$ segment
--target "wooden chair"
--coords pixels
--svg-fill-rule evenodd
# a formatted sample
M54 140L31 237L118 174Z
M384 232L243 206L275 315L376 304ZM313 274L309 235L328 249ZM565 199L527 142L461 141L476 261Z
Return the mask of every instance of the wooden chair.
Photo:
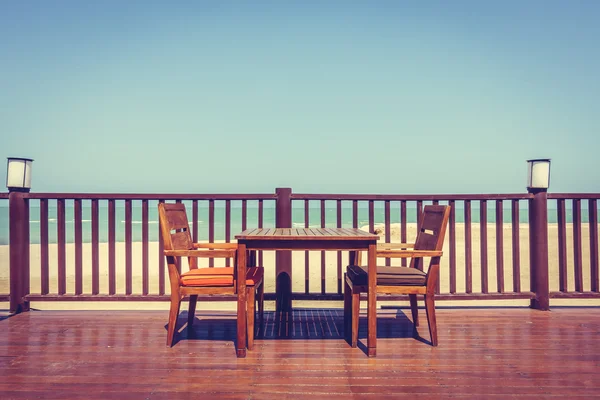
M189 296L188 326L192 327L198 295L236 295L235 267L220 267L198 268L197 258L232 258L236 266L237 243L192 243L185 206L180 203L160 203L158 207L162 234L164 245L164 254L167 260L171 291L171 300L168 327L167 344L169 348L172 344L181 301L185 296ZM248 267L246 278L248 342L248 349L252 350L254 339L255 302L257 299L260 322L262 325L264 308L263 267ZM180 257L188 257L189 271L181 273ZM248 258L250 265L254 265L252 256Z
M408 294L410 302L413 321L415 329L419 325L418 316L417 295L424 295L425 305L431 339L432 346L438 346L434 299L439 273L439 267L446 228L450 213L450 206L429 205L424 207L415 243L411 244L392 243L378 244L377 251L377 257L390 258L411 258L409 267L383 266L377 266L377 294ZM360 293L368 292L367 266L360 266L360 255L355 265L348 265L345 280L345 292L344 311L346 335L351 327L351 346L356 348L358 340L358 329L360 302ZM423 271L424 258L430 258L428 272Z

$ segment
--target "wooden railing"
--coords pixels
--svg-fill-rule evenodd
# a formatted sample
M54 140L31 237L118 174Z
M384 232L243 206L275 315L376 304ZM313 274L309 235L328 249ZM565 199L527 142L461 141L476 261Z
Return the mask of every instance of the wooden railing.
M599 244L598 235L598 201L600 194L547 194L551 204L555 201L555 207L558 222L556 236L549 238L555 246L549 247L556 250L551 253L550 257L556 261L558 271L552 278L550 284L550 298L598 298L600 285L599 278L598 248ZM572 211L571 222L568 222L568 210ZM569 233L573 239L569 240ZM567 208L568 203L571 207Z
M382 241L411 241L421 212L426 204L448 204L452 207L437 297L443 300L531 299L533 306L546 310L549 298L600 298L598 279L598 194L550 194L542 193L470 195L383 195L297 194L285 188L270 194L207 194L203 195L173 194L114 194L0 193L0 202L10 203L10 287L8 295L0 293L0 300L11 300L11 311L27 310L30 301L152 301L168 299L165 265L156 211L158 202L184 202L188 209L194 241L232 241L237 232L252 227L290 227L295 226L356 227L379 233ZM293 255L289 252L263 253L258 260L268 270L266 286L267 298L274 299L276 276L283 271L301 279L292 285L294 299L341 299L343 274L348 260L343 252ZM556 223L547 224L547 212L552 212L556 209ZM549 244L539 239L548 237Z
M340 226L345 202L349 203L352 216L352 227L365 228L372 232L380 233L381 241L388 242L392 241L409 242L415 238L417 224L425 204L449 204L452 208L445 248L445 256L442 260L442 272L438 285L438 299L530 299L534 297L533 291L522 289L521 278L522 272L528 272L529 264L522 266L521 257L529 255L529 248L520 248L523 235L520 231L521 226L528 225L520 220L523 204L526 208L530 196L526 194L486 195L328 195L292 194L293 202L303 202L305 210L305 226L309 226L309 203L320 203L320 213L319 226ZM327 202L334 202L336 211L337 220L332 223L325 221L324 211ZM337 294L342 295L342 272L344 268L344 262L338 254L337 265ZM321 281L320 292L324 295L325 267L325 254L321 254ZM494 209L492 223L488 225L488 210L491 204ZM510 223L505 223L505 203L509 205ZM399 235L392 237L392 222L399 226ZM505 242L504 226L510 227L509 243ZM414 223L409 222L409 209L415 210ZM367 214L363 224L359 215L361 208ZM510 282L504 272L507 266L511 272ZM473 227L478 230L477 241L473 240ZM310 295L309 283L305 282L305 293ZM493 268L494 283L490 282L490 268ZM412 238L408 233L410 224L414 225ZM382 227L376 230L376 221L382 221ZM306 254L305 263L308 272L309 262ZM494 234L493 244L489 239L490 233ZM406 260L401 260L400 265L406 265ZM494 260L492 267L490 258L493 254ZM391 262L388 258L385 262L390 266ZM459 233L462 240L460 244L458 239ZM473 217L473 210L478 214ZM474 276L479 277L475 283ZM494 229L491 233L489 226Z

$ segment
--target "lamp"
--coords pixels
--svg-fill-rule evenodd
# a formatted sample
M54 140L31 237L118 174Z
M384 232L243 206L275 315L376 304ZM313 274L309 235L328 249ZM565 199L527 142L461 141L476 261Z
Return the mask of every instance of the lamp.
M31 185L31 167L33 159L14 157L7 157L7 174L6 187L11 191L29 192Z
M527 189L549 189L550 173L550 159L533 159L527 160L528 166L528 174Z

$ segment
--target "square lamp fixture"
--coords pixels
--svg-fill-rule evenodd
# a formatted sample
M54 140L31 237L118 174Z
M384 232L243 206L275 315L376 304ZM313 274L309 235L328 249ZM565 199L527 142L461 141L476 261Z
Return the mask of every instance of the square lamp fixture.
M6 186L9 190L16 191L29 191L31 187L31 166L33 161L32 159L15 157L7 157L7 175Z
M528 174L527 189L549 189L550 173L550 159L533 159L527 160L528 166Z

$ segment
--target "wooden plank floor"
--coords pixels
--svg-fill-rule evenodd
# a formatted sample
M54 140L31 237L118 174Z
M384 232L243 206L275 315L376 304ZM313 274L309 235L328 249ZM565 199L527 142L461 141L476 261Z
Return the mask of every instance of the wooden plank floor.
M284 324L274 313L268 313L264 331L259 332L254 350L244 359L235 358L235 322L233 312L202 313L189 333L185 326L186 314L181 313L176 344L171 348L165 347L167 311L33 311L0 320L0 398L5 399L249 399L397 398L424 395L428 398L600 398L600 308L555 308L550 313L521 308L439 308L438 313L439 347L433 349L428 343L425 315L421 309L422 326L419 331L424 339L414 339L406 309L383 309L378 314L378 357L369 359L364 352L366 321L363 314L360 336L363 348L351 349L343 339L342 311L335 309L296 310Z

